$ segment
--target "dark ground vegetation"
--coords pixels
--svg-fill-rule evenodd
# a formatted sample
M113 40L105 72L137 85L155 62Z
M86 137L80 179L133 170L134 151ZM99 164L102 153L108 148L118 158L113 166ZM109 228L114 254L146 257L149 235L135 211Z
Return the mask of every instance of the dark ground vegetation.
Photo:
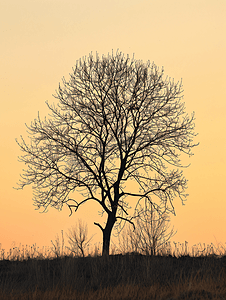
M0 299L116 299L219 299L226 299L226 256L219 258L215 256L203 256L198 257L184 256L179 257L167 256L148 256L137 254L129 254L123 255L120 254L103 257L99 256L95 257L63 257L52 259L31 259L20 261L0 260Z

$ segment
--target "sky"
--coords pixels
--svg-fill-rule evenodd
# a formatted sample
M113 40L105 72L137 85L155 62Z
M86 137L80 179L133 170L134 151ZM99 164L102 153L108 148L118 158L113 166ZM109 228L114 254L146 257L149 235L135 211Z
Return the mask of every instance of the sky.
M136 59L149 60L165 70L165 74L177 81L183 80L185 110L190 114L195 111L195 130L198 134L195 140L200 145L193 149L194 155L189 159L190 167L183 171L188 181L188 190L189 196L184 207L179 199L174 200L176 216L171 216L171 224L177 232L172 241L181 243L187 241L189 246L200 243L221 243L226 246L226 200L225 177L226 161L225 157L226 145L226 90L225 86L226 78L226 4L224 0L97 0L19 0L9 0L0 2L0 34L1 38L0 57L0 138L0 239L1 247L7 250L14 245L31 245L35 243L39 246L51 246L51 241L63 230L66 234L79 218L88 223L89 235L95 234L93 242L101 242L102 236L99 228L93 224L94 221L105 222L98 214L99 207L87 204L70 217L67 206L60 212L53 208L44 214L35 209L32 199L32 190L30 186L20 190L13 189L18 181L24 165L17 160L22 153L14 140L22 135L26 141L27 136L25 123L29 125L40 113L41 119L49 114L45 101L56 102L53 96L63 78L68 78L77 60L91 52L106 55L118 49L130 57L134 54Z

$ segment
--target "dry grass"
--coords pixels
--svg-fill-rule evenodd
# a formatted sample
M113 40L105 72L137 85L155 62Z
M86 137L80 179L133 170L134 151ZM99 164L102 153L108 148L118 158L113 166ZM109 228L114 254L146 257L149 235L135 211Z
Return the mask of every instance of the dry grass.
M57 299L61 300L66 299L70 300L74 299L79 300L84 300L88 299L93 300L135 300L158 299L166 299L170 300L182 299L186 300L187 299L226 299L226 293L225 280L219 281L217 285L212 283L209 279L205 278L198 280L195 278L190 278L190 280L169 286L162 286L158 284L154 284L148 287L139 285L119 285L115 287L107 287L85 292L80 292L67 287L61 288L48 289L43 291L37 288L33 291L24 292L18 291L12 291L8 293L3 291L1 294L1 300L15 300L19 299L28 300L32 299L34 300L39 299L48 300Z
M60 250L43 248L39 249L34 245L19 248L15 247L7 253L0 251L0 300L22 300L31 299L35 300L76 299L80 300L87 299L99 300L160 299L174 300L179 299L226 299L226 257L225 248L220 244L217 248L212 245L204 245L192 246L190 253L187 244L175 244L173 250L168 242L157 256L148 256L137 254L124 254L117 254L106 257L101 257L97 247L92 251L92 256L80 257L73 257L72 253L65 253L63 248L59 244ZM118 253L119 249L112 249L112 253Z
M21 261L16 261L4 260L0 261L0 299L46 299L50 300L55 299L91 299L95 300L106 299L172 299L226 299L226 256L221 258L209 257L197 257L183 256L179 258L168 256L146 256L132 254L134 255L117 255L106 257L86 257L82 258L64 257L53 259L32 259Z

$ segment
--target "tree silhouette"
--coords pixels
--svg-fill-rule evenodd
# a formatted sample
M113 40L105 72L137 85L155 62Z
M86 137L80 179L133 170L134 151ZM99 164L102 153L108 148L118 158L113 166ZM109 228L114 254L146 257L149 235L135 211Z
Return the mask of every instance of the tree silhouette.
M85 252L89 246L89 244L92 239L94 235L92 235L89 239L88 236L88 231L87 224L81 221L83 220L79 219L77 224L70 229L69 228L69 233L67 234L68 238L68 242L70 246L71 247L67 247L69 250L78 256L80 256L79 255L83 257L85 256Z
M88 58L79 59L76 64L68 82L64 78L54 97L59 100L57 105L46 104L51 112L50 116L41 121L40 116L27 126L30 140L30 144L25 143L23 138L17 143L25 154L18 159L27 165L27 169L22 172L19 188L33 184L33 200L38 209L42 207L46 210L50 206L61 209L65 203L69 208L71 213L85 203L92 200L98 202L107 217L105 226L95 223L103 232L103 245L102 254L109 254L110 237L115 223L124 220L134 224L128 212L128 203L124 198L143 200L152 204L159 212L169 211L174 212L173 199L179 196L183 202L186 197L185 191L187 184L182 172L179 168L183 166L180 161L180 153L192 155L194 132L194 113L189 117L185 112L185 107L182 101L182 84L163 77L163 70L159 71L155 64L147 63L126 57L120 52L100 58L97 53L96 60L91 53ZM77 189L85 198L79 202L73 198L73 193ZM128 189L128 183L132 179L134 190Z
M165 251L165 247L170 240L177 232L174 232L174 228L170 229L170 218L169 214L164 213L159 215L154 208L152 204L148 203L148 207L142 207L136 208L136 215L139 215L139 218L136 218L134 222L136 228L132 230L131 226L127 227L123 230L119 236L119 249L123 252L138 252L147 255L156 255L160 253Z

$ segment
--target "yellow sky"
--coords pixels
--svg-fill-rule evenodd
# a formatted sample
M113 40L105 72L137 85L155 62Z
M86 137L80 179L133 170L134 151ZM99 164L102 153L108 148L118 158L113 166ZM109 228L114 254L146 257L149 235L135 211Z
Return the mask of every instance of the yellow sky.
M1 139L0 150L0 242L3 248L8 249L14 240L16 244L31 244L36 243L40 246L51 245L50 240L63 229L66 233L79 217L88 223L90 235L96 233L95 241L102 241L99 227L92 225L94 221L105 221L98 216L98 207L86 204L80 211L69 218L69 210L65 207L61 213L52 208L47 214L41 214L33 208L31 187L18 191L13 189L23 168L23 164L18 162L17 158L21 153L15 141L21 134L26 139L25 123L30 124L40 111L41 118L49 113L44 101L55 101L52 96L63 76L67 78L76 60L92 51L103 55L117 49L138 59L154 61L160 68L164 66L165 74L177 80L183 79L184 91L184 99L188 113L195 111L196 117L196 130L199 134L195 140L201 144L194 149L194 156L190 159L191 165L185 172L188 182L188 199L184 207L178 199L174 202L177 216L172 218L172 224L177 231L173 240L179 242L188 241L189 246L198 243L216 243L215 236L218 242L226 243L226 201L225 176L226 162L225 158L226 146L226 94L225 90L226 78L226 4L225 0L106 0L80 0L8 0L0 4L0 33L1 37L0 58L0 87L1 91L0 102L0 135Z

